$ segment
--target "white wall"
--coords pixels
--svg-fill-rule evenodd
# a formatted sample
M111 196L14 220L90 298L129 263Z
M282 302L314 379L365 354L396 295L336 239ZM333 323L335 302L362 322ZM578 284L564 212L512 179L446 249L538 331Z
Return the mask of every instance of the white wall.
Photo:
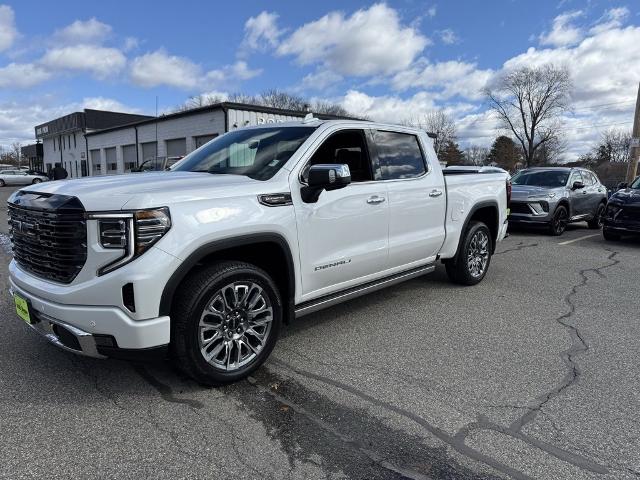
M44 167L46 171L48 164L53 168L56 163L61 163L67 171L70 178L80 177L82 173L81 168L81 161L86 160L85 149L85 142L83 132L78 130L74 132L65 134L57 135L43 139L43 151Z
M229 131L243 127L294 121L298 121L305 117L301 116L294 116L239 110L229 109L228 112L229 123L228 121Z

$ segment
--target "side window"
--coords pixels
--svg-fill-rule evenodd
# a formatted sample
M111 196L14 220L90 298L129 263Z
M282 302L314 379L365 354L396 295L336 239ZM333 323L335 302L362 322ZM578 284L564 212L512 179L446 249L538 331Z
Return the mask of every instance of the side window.
M584 180L581 175L579 171L575 171L571 176L570 182L569 183L569 187L572 187L575 182L583 182L584 184Z
M380 163L384 180L414 178L422 175L427 171L424 157L417 138L415 135L385 131L376 131L374 138Z
M347 164L350 170L352 182L362 182L374 180L372 166L366 143L364 132L363 130L342 130L329 136L315 152L308 163L303 170L302 179L306 182L308 178L308 171L310 166L318 164Z
M582 174L583 179L586 186L590 186L595 184L596 183L594 178L591 172L585 171L583 171Z

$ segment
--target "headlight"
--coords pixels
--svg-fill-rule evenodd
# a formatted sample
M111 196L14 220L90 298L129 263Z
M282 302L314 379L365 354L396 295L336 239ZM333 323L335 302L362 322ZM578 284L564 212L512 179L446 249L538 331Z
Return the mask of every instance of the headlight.
M605 217L610 218L615 218L617 214L621 211L621 207L619 205L610 203L607 206L607 208L605 213Z
M89 215L89 219L97 219L98 227L98 234L100 246L105 249L119 249L124 251L123 255L118 259L103 266L98 271L98 275L102 275L117 269L141 255L165 235L172 225L168 207L119 213L97 213Z

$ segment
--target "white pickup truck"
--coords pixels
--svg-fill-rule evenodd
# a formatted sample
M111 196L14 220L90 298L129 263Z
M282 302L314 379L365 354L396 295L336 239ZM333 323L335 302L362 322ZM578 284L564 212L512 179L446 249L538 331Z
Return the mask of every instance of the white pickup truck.
M217 138L182 159L171 171L57 181L24 188L11 196L8 207L14 258L10 265L10 286L18 314L30 327L64 350L99 358L168 352L177 365L199 382L216 386L243 378L261 365L273 349L283 322L434 270L440 260L452 281L473 286L485 277L496 245L506 235L510 182L505 172L493 168L441 170L427 133L406 127L354 121L324 121L308 118L301 122L238 129Z

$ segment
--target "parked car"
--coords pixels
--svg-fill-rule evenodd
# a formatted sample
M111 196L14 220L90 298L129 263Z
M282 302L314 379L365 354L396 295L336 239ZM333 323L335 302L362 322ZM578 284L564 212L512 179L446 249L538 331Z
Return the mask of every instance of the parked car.
M8 202L14 258L10 265L10 285L18 315L34 329L65 350L100 358L125 356L169 349L178 366L201 383L217 385L245 378L267 358L274 346L283 322L432 271L438 261L443 261L451 281L466 285L478 284L486 275L496 246L506 235L509 176L503 172L479 168L443 175L430 139L423 130L367 122L306 119L302 122L243 128L226 133L187 156L169 172L86 178L64 183L44 184L15 192Z
M47 175L31 174L22 170L2 170L0 173L0 187L4 187L6 185L21 185L36 184L48 180Z
M548 167L523 169L512 176L512 200L510 206L509 222L513 224L536 225L546 226L552 235L561 235L569 222L587 221L590 228L595 229L601 228L607 200L607 192L595 173L582 168Z
M611 241L619 240L623 235L640 235L640 176L629 184L623 183L619 185L620 189L610 197L604 217L603 234L605 239Z

